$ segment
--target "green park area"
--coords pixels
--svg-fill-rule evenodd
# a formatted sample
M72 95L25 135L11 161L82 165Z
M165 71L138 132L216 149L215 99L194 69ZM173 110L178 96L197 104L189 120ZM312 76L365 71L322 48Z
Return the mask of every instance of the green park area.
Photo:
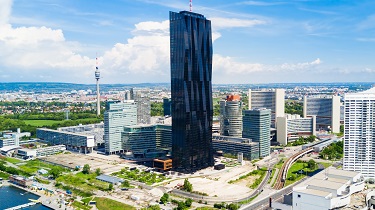
M102 197L97 197L93 200L96 201L96 206L98 210L105 210L109 209L114 210L135 210L136 208L131 206L117 201Z
M299 160L297 160L290 168L288 171L287 176L286 183L285 181L285 186L287 186L295 182L300 180L305 177L310 173L313 172L318 169L318 167L317 163L313 160L306 162Z
M27 161L18 164L19 169L26 173L30 174L34 174L35 173L40 169L44 169L48 171L55 169L59 171L60 173L64 172L68 172L69 170L65 168L60 166L56 166L39 160L29 160L31 161Z
M97 174L95 173L90 173L86 174L82 172L80 172L76 174L67 174L60 176L56 179L56 187L61 188L65 190L69 190L78 195L86 197L91 196L93 191L102 190L100 191L105 191L109 190L110 187L108 183L101 181L97 180L96 178Z
M161 182L167 179L166 177L161 174L159 174L151 172L141 171L138 169L131 170L127 167L123 168L125 169L121 169L121 171L113 173L112 175L121 178L129 180L138 181L144 183L148 185L152 185L152 184Z

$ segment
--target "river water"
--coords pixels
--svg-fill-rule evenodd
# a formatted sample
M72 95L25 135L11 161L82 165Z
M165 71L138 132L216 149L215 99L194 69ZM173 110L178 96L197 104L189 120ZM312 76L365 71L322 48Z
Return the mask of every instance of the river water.
M0 188L0 209L4 209L12 207L31 202L29 199L33 199L38 200L39 196L33 194L15 187L11 186L3 186L1 187ZM40 204L36 204L36 205L30 207L24 208L22 209L25 210L25 209L32 210L49 210L49 208L44 206Z

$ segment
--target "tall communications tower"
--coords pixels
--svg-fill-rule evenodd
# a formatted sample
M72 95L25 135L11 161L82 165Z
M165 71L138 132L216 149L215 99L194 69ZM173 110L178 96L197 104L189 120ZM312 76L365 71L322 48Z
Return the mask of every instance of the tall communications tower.
M97 114L99 117L100 113L100 95L99 86L100 72L98 66L98 59L96 56L96 68L95 75L96 83L97 99Z

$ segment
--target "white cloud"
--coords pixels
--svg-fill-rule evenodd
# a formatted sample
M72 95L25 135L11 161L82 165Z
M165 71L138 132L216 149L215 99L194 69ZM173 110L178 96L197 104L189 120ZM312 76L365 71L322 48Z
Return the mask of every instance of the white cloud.
M217 30L225 28L245 27L252 27L258 25L262 25L266 24L266 21L254 19L255 20L243 19L232 18L214 17L210 17L212 18L208 18L211 20L212 26L214 30Z
M278 65L270 65L258 63L245 63L234 61L236 60L232 58L227 56L226 57L216 54L215 54L213 58L213 71L222 73L227 74L240 74L244 75L256 72L282 72L301 71L313 68L322 63L319 58L311 62L295 63L285 63Z
M256 1L246 1L238 3L241 4L255 6L273 6L283 4L285 4L285 2L272 2Z
M12 2L13 4L12 0L1 0L0 5L0 25L3 25L8 23L11 12Z

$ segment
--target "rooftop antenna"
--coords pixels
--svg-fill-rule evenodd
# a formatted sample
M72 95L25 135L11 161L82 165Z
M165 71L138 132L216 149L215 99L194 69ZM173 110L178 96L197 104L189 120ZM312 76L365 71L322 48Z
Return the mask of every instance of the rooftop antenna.
M190 10L191 13L192 11L192 0L190 0L189 4Z

